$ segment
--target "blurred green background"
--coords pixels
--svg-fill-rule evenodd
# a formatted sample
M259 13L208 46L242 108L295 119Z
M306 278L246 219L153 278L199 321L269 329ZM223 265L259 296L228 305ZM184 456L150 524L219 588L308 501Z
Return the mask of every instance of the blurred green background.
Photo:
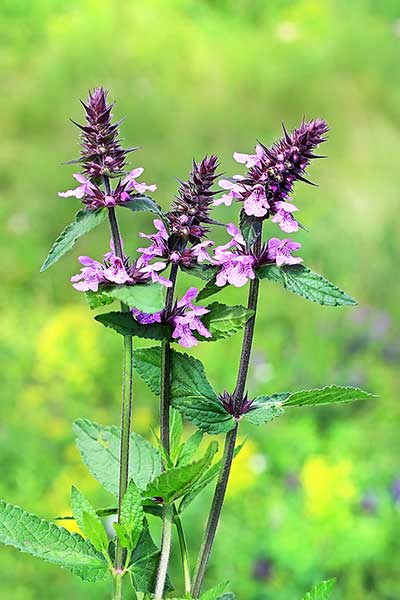
M360 300L358 308L323 308L296 297L271 283L263 285L249 388L252 394L336 383L360 385L380 395L380 399L350 406L292 411L266 428L242 429L242 437L252 435L237 459L208 575L209 584L228 579L239 600L297 600L318 580L336 575L338 582L335 598L357 600L397 600L400 596L396 559L400 551L400 471L398 453L400 326L398 262L398 236L400 85L399 75L400 11L398 0L274 0L142 0L2 0L0 11L0 68L2 73L0 167L2 272L0 353L2 396L0 407L0 497L48 518L69 512L70 487L73 482L99 506L111 501L81 465L70 428L74 418L87 417L104 424L119 423L120 338L94 322L83 297L71 288L68 278L78 270L77 256L83 253L99 258L109 246L106 225L93 232L51 270L39 275L39 268L53 240L78 208L77 200L57 198L57 192L71 187L73 168L60 164L78 155L78 133L67 118L83 119L79 99L98 83L110 89L110 98L118 100L114 116L128 116L121 129L127 145L143 146L131 159L146 168L144 180L160 186L155 197L166 209L177 189L176 176L186 178L192 158L216 152L227 175L237 172L232 151L251 152L257 138L268 144L281 134L280 121L293 128L304 116L326 118L332 130L323 150L330 158L312 165L311 177L320 187L297 186L296 197L307 232L299 233L304 261ZM4 547L0 548L0 598L17 600L109 598L107 585L86 585L68 573ZM224 343L204 344L194 352L205 361L210 378L218 391L233 387L241 335ZM157 417L157 401L138 380L134 415L135 429L146 436ZM193 561L199 545L211 489L185 515ZM153 229L149 215L120 214L129 252L137 247L137 231ZM245 289L222 293L228 302L245 302ZM234 220L237 208L216 210L219 219ZM171 572L179 582L178 564L174 561ZM197 280L182 279L182 287Z

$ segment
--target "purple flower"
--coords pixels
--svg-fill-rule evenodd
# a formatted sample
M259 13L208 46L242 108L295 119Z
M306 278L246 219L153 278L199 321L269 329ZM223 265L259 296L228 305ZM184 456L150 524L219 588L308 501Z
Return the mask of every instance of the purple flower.
M277 238L272 238L268 241L267 248L268 257L271 261L276 262L277 266L290 265L301 263L303 259L299 257L295 257L291 256L291 252L295 252L301 248L301 244L296 242L291 241L288 237L288 239L281 240Z
M194 336L193 332L197 332L202 336L206 338L212 337L212 335L199 318L210 311L203 307L194 305L192 301L194 300L198 292L197 288L190 288L182 298L173 307L169 315L163 311L151 314L143 313L136 309L131 310L134 318L140 323L145 325L155 323L165 323L172 326L172 338L176 340L182 346L187 348L198 345L198 339Z
M136 180L145 170L141 167L134 169L123 179L121 183L127 193L133 190L137 193L142 194L147 190L153 192L157 190L157 186L154 184L148 185L143 182L141 183Z
M218 184L228 192L213 202L217 205L223 203L229 206L233 199L242 201L244 210L247 215L262 218L272 217L273 222L278 223L284 232L297 231L298 225L291 213L297 209L286 202L292 192L294 183L298 180L311 183L303 176L307 167L313 158L321 158L313 153L314 148L325 141L328 128L324 120L319 119L301 123L300 127L294 130L289 134L284 127L284 137L269 148L262 144L258 144L254 155L235 153L234 157L237 161L246 165L248 169L247 173L244 177L236 176L231 180L225 179L221 180Z
M252 254L247 252L245 242L238 228L233 224L228 224L227 231L233 238L225 245L214 248L213 264L222 266L216 277L216 285L222 287L228 283L237 287L241 287L246 284L249 279L255 279L254 267L257 262L256 257Z
M102 284L107 285L133 285L139 283L148 283L150 278L154 282L158 282L167 287L171 285L170 281L160 276L158 272L166 267L163 263L156 263L152 265L148 265L141 256L137 261L130 264L127 256L122 259L115 254L115 250L111 241L111 251L105 254L102 263L94 260L87 256L82 256L78 258L83 267L79 274L74 275L71 279L74 288L80 291L90 291L97 292Z
M213 222L210 218L209 214L216 192L211 190L217 177L216 171L218 167L218 160L217 156L213 155L204 159L199 163L193 162L193 167L189 177L188 181L182 181L175 200L172 206L172 210L167 214L171 233L176 239L173 245L177 245L181 240L190 240L194 242L203 237L208 231L204 224Z

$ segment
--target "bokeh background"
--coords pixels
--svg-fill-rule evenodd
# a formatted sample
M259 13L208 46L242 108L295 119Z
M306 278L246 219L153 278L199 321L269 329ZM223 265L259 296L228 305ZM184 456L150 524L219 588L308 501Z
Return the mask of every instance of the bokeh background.
M249 388L253 394L335 383L360 385L380 395L380 399L350 406L292 411L266 428L242 429L242 437L251 436L236 461L208 577L210 583L228 579L239 600L298 600L314 582L334 575L339 579L335 599L396 600L400 595L396 558L400 551L399 398L399 239L400 7L397 0L274 0L145 0L2 0L0 10L0 68L2 73L0 162L2 298L0 352L1 378L0 431L0 497L48 518L69 512L70 487L73 482L100 507L111 503L80 462L70 427L75 418L85 416L104 424L119 423L120 338L94 322L83 297L71 288L68 278L78 270L77 255L84 253L99 258L109 245L106 225L91 233L66 257L43 275L38 270L53 240L79 207L75 199L58 199L57 192L71 187L73 167L60 165L78 153L77 131L67 119L83 117L79 102L93 85L104 84L117 102L115 117L128 116L121 129L127 144L144 147L132 156L135 165L145 166L145 181L159 184L155 197L166 209L177 189L176 176L186 178L192 158L218 152L225 173L237 173L232 151L251 152L257 138L268 144L281 134L280 122L294 128L303 117L326 117L332 131L322 151L330 157L311 166L311 177L320 187L297 186L296 199L309 232L299 233L304 261L360 300L357 308L324 308L305 301L270 283L263 286ZM18 600L108 598L107 585L87 586L68 573L4 547L0 548L0 598ZM205 344L194 351L207 365L210 379L219 391L233 387L241 335L225 343ZM138 380L134 420L136 430L148 437L157 416L157 401ZM185 515L193 561L199 545L211 489ZM138 230L151 231L150 215L122 214L122 227L130 253L136 248ZM231 290L223 294L227 302L245 302L245 290ZM217 210L220 219L234 220L237 208Z

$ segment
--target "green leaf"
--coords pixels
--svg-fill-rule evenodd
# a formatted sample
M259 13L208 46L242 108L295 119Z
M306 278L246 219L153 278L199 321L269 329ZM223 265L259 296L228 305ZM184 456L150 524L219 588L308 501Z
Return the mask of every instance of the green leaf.
M212 335L212 338L204 338L199 335L199 338L205 341L213 341L228 337L243 328L246 323L255 312L240 305L236 306L229 306L216 302L215 302L206 307L210 312L203 316L202 319L203 324L208 328Z
M219 474L222 465L223 459L221 459L210 467L205 473L186 495L182 499L179 506L179 513L182 513L197 496L200 492L212 482ZM244 442L236 447L234 453L234 458L236 457L244 445L246 443Z
M201 289L196 298L197 302L205 299L223 290L223 289L228 286L217 286L216 283L216 277L214 276L213 278L209 280L205 286Z
M257 425L271 421L284 413L284 409L282 407L283 402L288 396L288 394L283 393L281 394L275 394L271 396L258 396L254 399L251 410L242 417L245 420Z
M113 521L113 526L116 533L119 541L122 547L126 549L130 547L130 540L127 532L124 526L119 523L115 521L114 523Z
M181 352L171 351L171 382L170 395L172 405L179 410L184 417L203 431L213 434L226 432L233 428L235 424L234 418L226 411L208 381L202 363L198 360ZM154 393L159 394L160 386L160 348L155 346L150 348L140 348L135 351L135 359L134 364L140 375Z
M132 479L129 483L121 504L121 512L120 521L127 534L130 541L130 546L133 550L137 544L143 530L144 514L141 495L133 480Z
M214 265L203 263L197 263L190 267L185 267L181 266L181 270L189 275L191 275L207 281L211 280L216 274L219 270L219 267Z
M182 467L176 467L167 470L160 474L155 480L150 483L145 491L145 495L150 498L155 497L162 497L165 504L170 504L178 498L188 492L191 488L199 479L209 467L218 448L218 444L214 441L209 446L206 452L201 460L189 464Z
M86 581L95 582L106 578L108 569L104 560L90 543L79 535L70 533L65 529L24 511L19 507L0 501L0 542L62 567L68 569Z
M203 593L200 597L200 600L218 600L224 592L228 584L229 583L225 582L217 585Z
M91 310L96 309L103 306L111 304L115 301L114 298L110 297L107 293L103 291L95 292L89 290L85 292L85 296Z
M143 325L137 322L130 313L122 312L111 312L102 314L96 316L95 320L108 327L113 329L122 335L127 335L156 340L169 339L171 338L171 331L170 327L158 323Z
M335 585L335 579L330 579L323 582L317 585L309 592L304 596L303 600L328 600Z
M250 216L246 214L243 208L240 213L240 229L246 244L247 249L249 249L253 246L257 239L261 234L261 228L262 220L254 216Z
M181 445L181 439L183 431L183 422L181 414L176 409L170 408L170 454L173 464L180 453Z
M158 283L152 284L140 284L128 286L128 285L115 286L106 288L104 292L113 299L122 302L131 308L135 307L141 311L148 313L153 313L161 311L164 305L162 286Z
M64 229L54 243L48 255L41 268L42 273L44 271L56 262L66 253L72 248L77 240L92 229L104 221L108 212L104 209L92 210L81 209L75 216L75 220Z
M103 525L94 508L81 492L73 486L71 493L71 505L74 518L81 530L99 552L107 552L108 540L106 532Z
M332 306L354 305L358 303L342 290L318 274L313 272L303 265L287 265L280 267L274 264L262 265L256 269L256 274L259 279L267 279L281 283L288 290L309 300L323 305Z
M201 430L196 430L188 439L184 444L179 457L178 466L183 466L189 463L193 458L203 438L204 434Z
M109 491L114 495L118 495L120 454L120 428L113 426L102 426L85 419L79 419L74 423L73 430L76 438L76 442L84 462L94 477ZM132 433L130 439L129 479L133 479L138 489L145 489L149 482L161 472L161 462L159 452L147 441L136 433Z
M158 214L162 217L164 216L162 212L161 208L152 198L145 195L134 195L131 200L120 204L121 207L125 207L134 212L150 212Z
M334 385L325 387L294 392L289 394L287 398L283 402L283 406L299 406L320 405L336 403L342 403L371 398L376 398L377 396L358 388L350 387L345 387Z
M135 590L144 593L154 591L159 563L159 557L160 553L157 547L152 540L147 523L145 523L141 536L137 545L132 554L129 566L129 570L132 575ZM171 582L168 577L165 588L166 591L173 589Z

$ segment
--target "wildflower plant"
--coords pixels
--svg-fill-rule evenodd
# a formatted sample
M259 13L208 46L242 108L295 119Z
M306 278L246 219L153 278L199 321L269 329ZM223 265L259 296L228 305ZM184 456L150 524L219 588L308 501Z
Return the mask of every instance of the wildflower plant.
M314 152L326 139L328 128L323 120L302 121L301 125L270 146L257 142L254 154L234 153L234 158L246 170L231 177L221 176L218 158L214 154L194 162L187 180L182 181L169 211L164 212L148 192L156 192L156 185L141 182L142 167L127 170L127 156L136 148L122 149L119 137L119 124L112 121L113 104L109 104L104 88L96 88L82 104L87 122L77 125L81 133L80 157L71 161L77 172L73 175L79 185L59 194L63 198L75 198L83 204L75 217L56 240L43 265L42 272L55 263L86 233L107 219L111 236L110 248L102 258L80 257L81 270L70 279L74 288L86 295L90 309L103 309L94 319L122 336L122 398L120 427L100 425L87 419L76 420L73 429L83 461L100 484L114 497L112 508L93 507L81 492L73 487L71 494L71 515L82 533L74 533L7 503L0 501L0 541L67 569L89 583L111 578L113 599L120 600L129 585L131 597L159 600L170 596L177 599L232 600L234 596L222 582L204 593L203 582L222 510L232 463L240 448L236 442L242 420L261 427L293 408L365 399L373 395L361 389L331 385L325 388L251 396L247 383L259 298L268 282L278 282L289 291L324 306L343 306L357 304L349 295L306 266L298 253L302 245L286 236L301 228L292 196L296 182L310 183L305 175L312 160L321 157ZM182 350L201 343L220 342L243 329L243 342L233 389L214 391L202 363ZM134 369L160 401L160 438L153 444L131 430ZM190 568L182 514L198 494L211 485L216 486L194 572ZM137 210L153 213L153 231L141 233L137 259L126 255L118 223L119 216L132 217ZM227 286L248 287L247 305L230 306L207 299ZM168 575L173 528L177 529L182 567L182 582L172 582ZM240 222L223 224L213 219L213 206L240 202ZM331 579L316 586L303 600L322 600L328 598L335 582ZM190 287L180 299L176 295L177 279L183 272L198 278L200 286ZM150 535L148 515L161 518L161 544L158 548ZM217 246L209 236L213 228L223 225L228 233L226 244ZM222 459L214 460L219 445L211 436L225 435ZM114 515L114 536L107 534L102 518ZM196 429L189 439L183 439L183 420L191 423ZM205 435L211 439L204 453L198 451ZM140 347L140 339L154 340L153 346ZM113 310L103 308L117 302ZM285 237L276 237L281 228Z

